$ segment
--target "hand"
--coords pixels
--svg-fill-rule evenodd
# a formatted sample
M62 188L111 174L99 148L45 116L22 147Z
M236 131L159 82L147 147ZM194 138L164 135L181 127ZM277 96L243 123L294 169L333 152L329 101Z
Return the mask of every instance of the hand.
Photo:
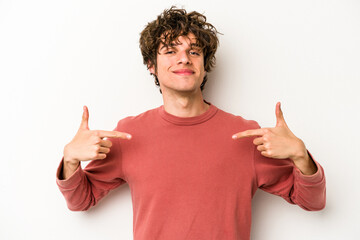
M252 141L257 146L257 150L260 151L263 156L271 158L282 159L290 158L295 164L300 165L304 165L304 162L309 162L310 160L305 146L302 140L296 137L291 131L288 127L286 123L280 106L280 101L276 105L275 115L276 113L276 126L273 128L264 128L249 130L237 133L233 135L233 139L238 139L248 137L259 136Z
M88 110L86 106L84 106L83 111L82 120L79 128L75 136L70 143L67 144L64 149L64 161L66 164L76 166L75 170L81 161L96 160L106 158L106 154L110 152L110 147L112 146L112 142L103 138L114 138L131 139L131 134L116 131L90 130L88 124L89 114Z

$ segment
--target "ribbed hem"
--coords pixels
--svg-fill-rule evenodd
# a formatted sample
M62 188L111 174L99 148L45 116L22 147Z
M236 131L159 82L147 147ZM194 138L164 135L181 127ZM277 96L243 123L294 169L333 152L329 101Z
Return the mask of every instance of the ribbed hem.
M75 188L79 183L81 181L84 174L84 173L81 167L81 163L76 170L69 178L65 180L61 180L60 177L63 167L63 160L64 162L63 158L58 167L56 175L56 182L59 187L65 190L65 189L68 190Z
M315 161L310 152L308 150L308 153L311 158L315 164L317 168L317 172L311 175L304 175L299 169L295 167L295 176L299 182L301 184L305 185L310 184L314 184L321 183L324 179L324 172L322 168L319 163Z

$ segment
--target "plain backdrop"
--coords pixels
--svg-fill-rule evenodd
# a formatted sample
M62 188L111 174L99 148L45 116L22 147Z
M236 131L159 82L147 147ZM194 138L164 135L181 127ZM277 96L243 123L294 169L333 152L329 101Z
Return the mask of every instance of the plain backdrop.
M327 181L327 207L321 212L308 212L277 197L258 190L253 201L252 240L320 240L359 239L360 193L359 161L360 79L360 0L304 0L300 1L278 0L167 1L65 0L60 1L38 0L0 0L0 130L1 134L0 201L0 239L89 239L132 239L132 208L130 191L127 184L115 189L95 207L86 212L70 212L55 182L55 172L62 157L64 145L72 139L80 124L83 105L87 105L90 112L89 129L112 130L120 119L162 105L162 98L151 77L143 64L138 42L139 34L146 24L172 5L204 13L210 22L222 33L217 54L217 67L209 75L209 80L204 91L205 99L223 110L257 121L263 127L275 127L275 103L281 101L285 118L291 130L302 139L315 158L324 167Z

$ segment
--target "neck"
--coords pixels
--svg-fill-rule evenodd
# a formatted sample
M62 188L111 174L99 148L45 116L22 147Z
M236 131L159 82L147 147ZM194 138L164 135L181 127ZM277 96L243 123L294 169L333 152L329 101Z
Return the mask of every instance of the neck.
M182 117L192 117L200 115L205 112L209 109L209 104L205 103L201 92L200 90L199 92L193 95L171 95L164 93L163 94L164 108L166 112L175 116Z

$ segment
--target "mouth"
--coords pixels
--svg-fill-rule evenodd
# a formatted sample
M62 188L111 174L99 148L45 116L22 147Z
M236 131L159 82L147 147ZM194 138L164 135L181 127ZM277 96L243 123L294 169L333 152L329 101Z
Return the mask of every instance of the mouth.
M194 71L193 71L189 69L178 69L180 70L176 70L172 72L178 75L190 75L194 74Z

